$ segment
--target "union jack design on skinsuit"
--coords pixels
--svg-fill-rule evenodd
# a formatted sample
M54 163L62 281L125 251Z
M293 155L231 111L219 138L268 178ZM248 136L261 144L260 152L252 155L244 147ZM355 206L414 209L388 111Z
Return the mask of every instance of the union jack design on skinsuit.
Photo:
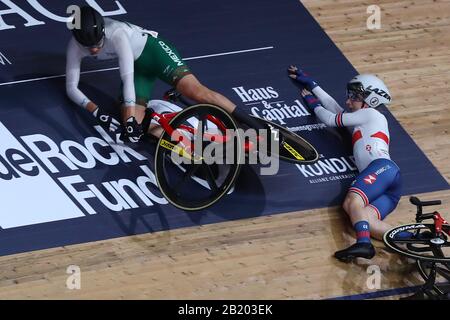
M369 175L364 178L364 182L367 184L371 184L375 183L375 182L377 179L377 175L375 174L371 174Z

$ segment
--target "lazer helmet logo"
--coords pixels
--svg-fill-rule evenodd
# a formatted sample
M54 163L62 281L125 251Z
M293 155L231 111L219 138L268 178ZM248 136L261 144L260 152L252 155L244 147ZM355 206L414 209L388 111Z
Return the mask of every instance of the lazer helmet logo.
M376 174L372 174L368 175L368 176L364 178L364 182L367 184L371 184L370 185L374 183L377 179Z
M378 88L373 88L372 85L369 85L366 90L369 91L373 92L385 98L390 101L391 101L391 98L389 94L383 90ZM372 99L371 102L372 104Z
M379 99L375 97L371 99L370 102L371 105L378 105L379 103Z

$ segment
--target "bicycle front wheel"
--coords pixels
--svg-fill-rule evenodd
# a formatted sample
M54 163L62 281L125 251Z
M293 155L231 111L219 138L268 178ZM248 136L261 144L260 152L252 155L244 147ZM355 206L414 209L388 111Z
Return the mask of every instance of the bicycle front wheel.
M416 264L420 274L426 283L431 275L432 271L434 269L436 278L433 284L432 288L438 297L444 297L450 293L450 263L439 263L421 260L417 260Z
M242 153L242 143L239 135L228 133L237 131L237 126L232 117L225 111L219 107L207 104L199 104L184 109L170 121L169 125L174 129L174 133L163 132L158 142L155 158L155 174L160 191L170 203L183 210L192 211L204 209L214 204L230 190L240 170Z
M384 234L383 239L385 245L394 251L402 255L415 259L419 259L433 262L450 263L450 243L446 237L432 238L428 234L433 233L434 225L432 224L413 223L411 224L400 225L389 230ZM402 239L397 236L397 234L404 231L414 232L414 236L410 239ZM448 224L442 227L449 228Z
M272 138L268 141L278 143L278 148L267 148L270 152L274 151L270 156L276 156L285 161L302 164L307 163L312 163L318 160L319 155L317 151L308 141L284 127L271 121L256 117L253 118L263 124L268 130L268 137Z

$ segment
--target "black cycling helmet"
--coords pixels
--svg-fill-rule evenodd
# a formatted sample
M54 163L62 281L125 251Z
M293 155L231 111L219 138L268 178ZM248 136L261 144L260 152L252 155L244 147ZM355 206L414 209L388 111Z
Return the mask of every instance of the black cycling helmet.
M76 28L72 29L73 35L77 42L86 47L94 46L100 43L104 36L105 32L105 26L103 17L96 10L89 6L84 6L80 8L80 28Z

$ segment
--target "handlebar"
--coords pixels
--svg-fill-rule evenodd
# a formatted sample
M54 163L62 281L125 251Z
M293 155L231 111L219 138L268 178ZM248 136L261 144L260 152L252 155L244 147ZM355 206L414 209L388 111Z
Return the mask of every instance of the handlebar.
M417 197L411 196L410 198L410 202L415 205L418 206L428 206L441 205L441 200L423 201L419 200Z
M416 218L416 222L421 222L424 220L428 219L433 218L434 214L435 213L429 213L423 214L421 209L425 206L430 206L439 205L442 203L441 200L423 201L422 201L416 197L412 196L411 196L409 200L413 204L417 207Z
M435 215L435 213L428 213L426 214L421 214L421 215L416 217L416 222L420 223L424 220L431 219L433 219Z

